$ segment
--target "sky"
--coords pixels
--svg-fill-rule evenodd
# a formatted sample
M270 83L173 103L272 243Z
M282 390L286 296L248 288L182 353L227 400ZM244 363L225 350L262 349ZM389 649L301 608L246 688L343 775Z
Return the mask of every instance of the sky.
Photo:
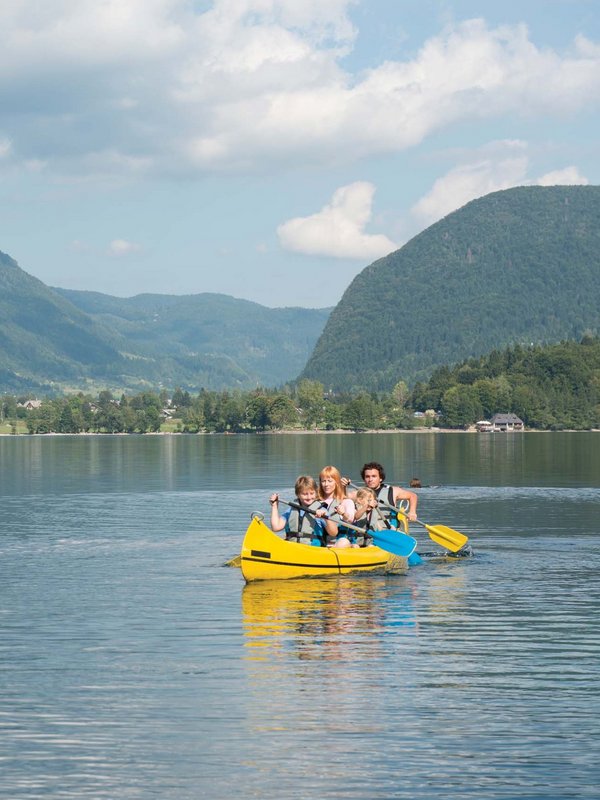
M354 277L375 259L387 255L446 214L490 192L519 185L600 184L600 3L596 0L504 0L503 4L470 0L37 0L0 0L0 249L47 285L126 297L145 292L168 294L224 293L270 306L335 306Z

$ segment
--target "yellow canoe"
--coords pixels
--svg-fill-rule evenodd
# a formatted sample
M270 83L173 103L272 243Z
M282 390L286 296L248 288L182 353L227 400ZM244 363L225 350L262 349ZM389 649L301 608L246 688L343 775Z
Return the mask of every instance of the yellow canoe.
M408 559L392 554L374 546L362 548L347 548L343 549L318 547L286 541L274 533L267 527L259 516L254 515L243 539L240 561L242 572L246 582L261 580L276 580L305 577L342 575L376 571L385 572L406 572L408 568Z

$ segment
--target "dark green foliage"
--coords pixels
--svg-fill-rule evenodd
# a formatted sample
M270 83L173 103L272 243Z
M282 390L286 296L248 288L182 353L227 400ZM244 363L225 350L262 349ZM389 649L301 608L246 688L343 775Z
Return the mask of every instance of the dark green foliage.
M441 425L459 428L498 413L512 412L517 414L529 428L550 429L587 429L600 427L600 339L587 336L580 342L567 341L552 345L524 347L519 345L463 362L451 370L445 367L436 370L427 383L417 383L409 400L416 410L436 409L442 411Z
M339 391L388 390L401 379L412 385L418 380L427 379L438 366L518 343L537 344L579 338L587 331L596 334L600 328L600 187L590 186L553 187L523 187L495 193L472 202L427 229L397 251L367 267L352 283L329 319L302 376L324 382L325 388ZM469 386L476 378L466 370L459 381ZM443 383L444 373L436 379Z
M292 308L270 309L255 303L215 294L184 296L141 295L125 299L94 293L52 289L26 273L7 255L0 253L0 392L48 392L56 390L110 385L120 392L124 389L138 391L147 387L180 386L182 391L197 391L202 387L218 389L229 387L251 388L260 385L278 385L295 377L301 369L325 323L329 310Z

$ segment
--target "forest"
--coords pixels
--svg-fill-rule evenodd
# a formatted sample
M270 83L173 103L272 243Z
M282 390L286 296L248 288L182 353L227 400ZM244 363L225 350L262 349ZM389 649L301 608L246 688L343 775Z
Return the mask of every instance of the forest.
M427 382L417 383L411 392L401 379L390 392L360 392L355 394L326 392L322 383L306 378L278 389L265 389L226 391L202 390L195 395L178 388L170 394L165 389L115 397L108 389L96 396L80 393L37 401L27 408L27 396L4 395L0 405L0 431L16 433L25 430L29 433L141 433L165 431L187 433L246 433L287 430L396 430L420 427L466 429L496 413L516 413L529 430L600 429L600 338L586 334L580 342L566 341L553 345L525 347L518 345L466 360L452 367L439 367Z

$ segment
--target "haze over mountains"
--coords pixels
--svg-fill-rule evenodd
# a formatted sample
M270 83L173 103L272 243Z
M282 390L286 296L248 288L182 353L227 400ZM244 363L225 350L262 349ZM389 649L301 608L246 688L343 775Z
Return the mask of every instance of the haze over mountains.
M109 389L124 390L180 386L189 390L278 386L299 376L320 380L326 388L341 391L388 390L401 379L410 385L429 376L437 366L455 363L511 344L550 343L600 332L600 186L534 186L497 192L472 202L422 232L399 250L371 264L353 281L335 309L270 308L224 295L142 295L123 299L93 292L52 289L23 271L13 259L0 252L0 392Z
M551 343L566 339L580 339L584 333L597 334L600 329L600 186L531 186L497 192L475 200L426 229L399 250L371 264L355 278L332 313L302 376L322 381L328 390L388 390L401 379L410 384L428 377L436 366L447 365L512 344Z
M219 294L203 294L184 296L144 295L123 299L97 293L52 289L22 270L12 258L0 252L0 392L87 390L102 388L141 391L148 388L180 386L189 390L235 388L278 385L297 376L304 365L325 322L330 309L273 308Z

